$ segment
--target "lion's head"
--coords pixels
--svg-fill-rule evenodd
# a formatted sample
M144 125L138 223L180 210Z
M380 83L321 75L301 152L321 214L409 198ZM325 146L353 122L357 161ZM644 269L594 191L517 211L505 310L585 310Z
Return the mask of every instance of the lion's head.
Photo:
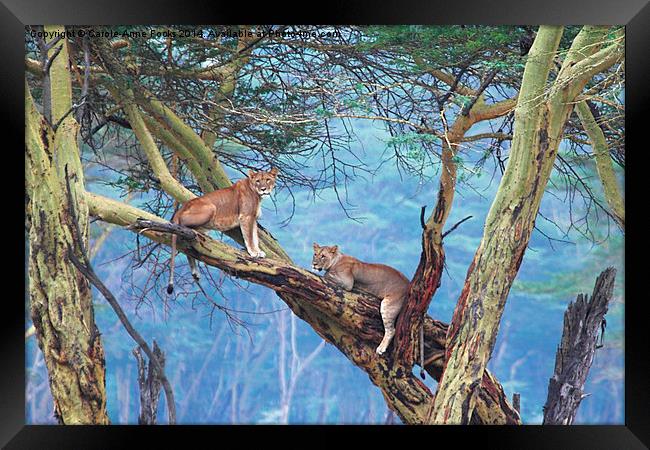
M252 170L249 170L248 175L251 185L254 191L258 193L261 197L269 196L274 188L276 181L276 177L278 172L278 168L272 168L269 172L259 171L261 172L256 172Z
M316 243L313 244L314 253L312 261L312 266L314 269L319 271L324 270L328 270L333 264L335 259L339 254L338 245L330 246L320 246Z

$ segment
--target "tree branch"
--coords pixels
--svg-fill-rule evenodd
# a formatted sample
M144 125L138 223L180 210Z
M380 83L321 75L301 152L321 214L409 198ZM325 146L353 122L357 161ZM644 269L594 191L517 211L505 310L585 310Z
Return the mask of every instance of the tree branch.
M471 215L464 218L455 224L448 230L442 234L442 238L446 237L446 236L452 232L460 225L466 221L472 218L473 216L472 217Z
M613 167L608 145L602 129L596 121L588 103L584 100L576 104L576 111L591 142L592 149L595 157L597 170L607 202L616 221L623 231L625 227L625 210L623 198L618 188L618 184Z

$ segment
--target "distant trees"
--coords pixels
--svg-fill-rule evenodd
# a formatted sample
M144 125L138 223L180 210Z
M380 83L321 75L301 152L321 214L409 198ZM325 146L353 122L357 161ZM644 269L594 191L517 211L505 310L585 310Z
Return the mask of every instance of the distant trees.
M106 423L103 352L93 319L88 282L70 263L66 252L87 249L88 217L131 229L155 242L140 249L136 263L153 271L141 297L161 296L157 280L166 258L171 229L155 225L170 217L174 205L231 183L224 166L240 172L273 164L279 168L283 187L333 188L345 209L345 183L369 168L351 158L340 158L353 134L350 119L378 120L392 133L390 160L413 176L426 177L428 168L440 166L436 204L427 220L422 214L422 255L390 354L380 358L373 352L383 333L377 299L359 292L345 293L319 277L294 266L290 257L267 230L260 230L261 246L269 259L255 260L221 242L189 232L178 249L229 274L273 289L294 313L366 373L380 389L389 407L406 423L520 423L520 416L510 405L499 383L487 370L509 289L516 275L538 215L539 204L553 168L564 176L567 190L580 191L585 202L624 228L624 211L611 164L624 165L622 117L618 93L624 79L622 29L586 26L581 28L541 27L523 58L519 39L530 38L533 30L514 27L341 27L340 34L316 39L254 32L252 37L202 39L191 37L110 40L82 38L45 40L28 34L26 67L27 225L30 236L30 303L39 343L45 357L60 422ZM469 183L487 158L493 158L504 173L485 225L485 231L449 327L425 314L439 284L445 259L443 239L458 183ZM88 147L88 159L102 165L106 154L117 156L123 164L105 167L117 174L113 186L126 193L154 192L153 200L140 208L84 190L80 143ZM560 141L576 154L591 143L607 201L606 207L584 184L572 161L558 156ZM436 396L412 374L421 326L424 330L424 369L440 382ZM290 373L281 376L284 421L301 368L294 350ZM479 142L485 155L477 167L467 167L462 153ZM314 179L303 172L302 160L319 161L320 174ZM59 377L69 383L70 376L79 377L80 392L61 391ZM499 119L497 131L467 135L478 123L493 124ZM241 245L239 230L226 234ZM570 116L576 103L579 121Z

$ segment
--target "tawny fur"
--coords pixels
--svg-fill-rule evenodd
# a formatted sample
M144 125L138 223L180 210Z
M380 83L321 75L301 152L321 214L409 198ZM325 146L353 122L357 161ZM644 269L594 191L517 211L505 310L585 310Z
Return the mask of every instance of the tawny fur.
M240 180L229 187L217 190L191 200L184 204L172 218L172 223L183 225L192 228L225 231L240 227L248 253L253 257L266 257L265 253L259 249L259 245L257 221L261 213L261 201L263 196L270 195L275 185L277 169L273 168L270 172L259 172L249 171L248 177ZM173 291L174 263L176 251L176 235L173 234L170 267L170 278L167 290L169 294ZM188 256L193 277L198 280L198 273L194 259Z
M346 290L350 290L354 287L372 294L382 299L380 309L385 331L384 336L376 351L379 355L384 354L395 333L395 321L402 307L409 288L409 281L407 277L392 267L383 264L367 263L340 252L337 246L320 246L314 242L314 253L312 263L313 269L326 271L325 276L333 280Z

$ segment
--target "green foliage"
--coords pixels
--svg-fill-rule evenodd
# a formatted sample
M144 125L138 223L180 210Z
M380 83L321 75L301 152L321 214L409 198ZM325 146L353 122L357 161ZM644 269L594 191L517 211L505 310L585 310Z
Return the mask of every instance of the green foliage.
M406 148L405 156L409 159L416 161L422 161L424 158L425 151L422 144L432 144L440 142L440 137L430 134L411 132L401 134L392 136L385 141L388 147L392 146Z
M124 192L139 191L148 192L150 186L144 183L141 179L130 176L120 176L114 181L109 181L106 183L107 185L118 189Z

